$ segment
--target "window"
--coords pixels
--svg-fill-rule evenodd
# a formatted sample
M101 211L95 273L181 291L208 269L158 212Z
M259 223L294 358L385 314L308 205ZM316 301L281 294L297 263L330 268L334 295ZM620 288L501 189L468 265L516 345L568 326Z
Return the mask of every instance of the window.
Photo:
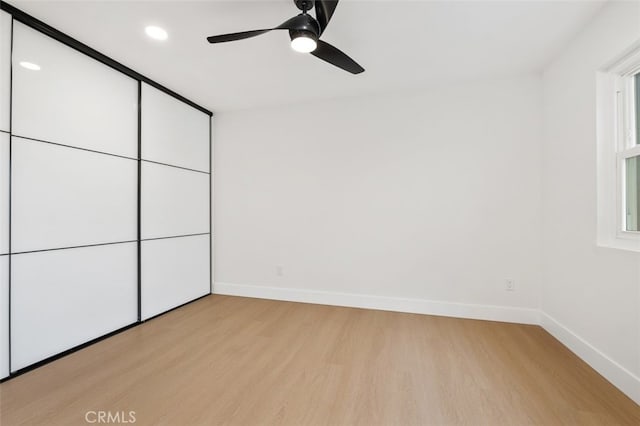
M598 108L598 245L631 250L640 252L640 43L598 74L597 84Z
M619 187L622 211L620 228L624 232L640 232L640 73L630 76L620 78L619 87L617 93L621 105L619 109L620 113L618 118L620 129L618 145L618 167L620 171L621 179Z

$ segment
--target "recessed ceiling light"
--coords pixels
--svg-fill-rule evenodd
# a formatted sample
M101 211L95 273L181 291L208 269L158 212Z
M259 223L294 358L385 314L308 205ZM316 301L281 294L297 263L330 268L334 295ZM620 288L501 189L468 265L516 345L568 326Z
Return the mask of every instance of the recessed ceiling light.
M157 40L166 40L168 37L168 33L163 29L159 27L155 26L147 26L145 29L146 34L150 37Z
M42 68L38 65L37 64L25 61L21 61L19 64L23 67L29 70L37 71L41 69Z

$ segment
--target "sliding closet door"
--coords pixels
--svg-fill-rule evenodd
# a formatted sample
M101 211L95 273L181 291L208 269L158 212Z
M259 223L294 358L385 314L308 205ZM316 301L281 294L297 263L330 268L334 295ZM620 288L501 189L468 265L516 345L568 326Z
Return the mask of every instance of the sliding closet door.
M12 19L10 15L0 10L0 379L9 375L9 257L9 181L10 114L10 107L11 31Z
M11 173L11 371L15 371L137 321L137 264L138 82L111 68L16 21L14 25L13 43Z
M141 263L142 319L146 319L209 293L210 289L210 117L186 104L143 83L142 90L142 125L141 214L142 232Z
M9 315L9 238L9 190L10 166L9 158L10 136L3 127L0 132L0 379L9 375L10 368L9 359L9 326L10 322ZM0 102L8 102L9 98L2 98ZM5 65L3 57L1 66Z
M12 16L3 11L0 11L0 100L0 131L9 133L10 129L10 89L11 79L10 75L11 65L11 36Z

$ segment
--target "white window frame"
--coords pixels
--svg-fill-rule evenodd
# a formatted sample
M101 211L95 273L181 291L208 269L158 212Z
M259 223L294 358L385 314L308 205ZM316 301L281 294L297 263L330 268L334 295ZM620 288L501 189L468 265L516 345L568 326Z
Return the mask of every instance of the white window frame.
M618 197L617 208L617 237L626 239L638 238L640 231L627 231L626 192L626 160L633 157L640 156L640 145L636 144L636 123L637 117L636 112L635 75L640 73L640 63L638 63L636 68L623 75L618 76L616 80L616 90L618 105L618 128L616 142L616 147L617 169L616 173L617 179L617 193Z
M598 153L597 157L598 193L597 244L601 246L640 252L640 232L627 230L626 193L625 183L626 177L626 159L640 155L640 145L634 145L636 139L634 76L640 72L640 41L597 74L597 99Z

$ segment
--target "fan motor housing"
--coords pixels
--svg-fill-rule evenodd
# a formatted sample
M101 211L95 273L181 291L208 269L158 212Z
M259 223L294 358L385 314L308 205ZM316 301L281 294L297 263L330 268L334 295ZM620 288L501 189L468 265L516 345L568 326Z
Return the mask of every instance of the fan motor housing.
M320 28L318 23L311 15L305 14L300 14L293 18L294 27L290 27L290 34L293 32L306 32L313 33L316 39L320 34Z

